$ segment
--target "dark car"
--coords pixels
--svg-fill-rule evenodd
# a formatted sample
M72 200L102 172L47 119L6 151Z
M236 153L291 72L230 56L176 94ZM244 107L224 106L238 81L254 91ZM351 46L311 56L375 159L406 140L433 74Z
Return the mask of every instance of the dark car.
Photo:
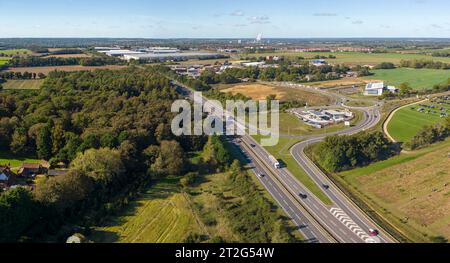
M327 190L331 187L330 186L326 184L323 184L322 187Z
M257 146L254 144L250 144L251 147L254 148Z
M299 194L300 198L305 199L307 199L307 195L302 193Z

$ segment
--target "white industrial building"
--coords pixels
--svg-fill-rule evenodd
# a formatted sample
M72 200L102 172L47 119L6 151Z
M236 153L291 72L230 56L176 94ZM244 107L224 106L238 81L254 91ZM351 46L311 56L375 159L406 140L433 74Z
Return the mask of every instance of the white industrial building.
M312 126L316 128L322 128L332 124L342 123L343 122L353 120L354 116L353 112L347 110L343 111L338 110L334 110L328 109L330 110L310 110L304 111L292 110L291 112L299 118L304 121L305 124Z
M379 82L377 83L368 83L365 88L364 95L367 96L380 96L382 95L384 91L388 91L392 93L394 93L398 92L398 89L394 86L386 86L385 87L384 82Z
M215 59L224 57L223 55L214 53L198 52L178 52L176 53L150 53L130 54L124 55L123 58L128 61L133 60L137 60L149 62L177 61L182 61L190 59Z

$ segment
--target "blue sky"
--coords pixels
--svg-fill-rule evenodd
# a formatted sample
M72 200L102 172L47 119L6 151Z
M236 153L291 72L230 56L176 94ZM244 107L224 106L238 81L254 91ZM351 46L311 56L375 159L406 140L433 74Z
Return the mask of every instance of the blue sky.
M145 0L38 0L0 0L0 37L131 37L164 38L204 37L219 38L252 38L262 32L264 37L288 37L297 38L320 37L450 37L450 1L444 0L306 0Z

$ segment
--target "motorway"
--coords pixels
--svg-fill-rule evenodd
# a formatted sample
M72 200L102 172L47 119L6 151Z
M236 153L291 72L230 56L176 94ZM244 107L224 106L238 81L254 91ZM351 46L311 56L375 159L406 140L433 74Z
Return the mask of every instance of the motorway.
M273 168L269 158L270 154L249 135L241 136L240 143L235 143L247 157L254 168L255 174L264 174L264 178L259 178L262 184L299 228L299 230L309 242L328 243L332 242L349 243L384 243L395 242L389 235L375 225L371 219L352 203L313 163L302 151L309 145L321 141L327 136L334 135L353 134L372 127L380 121L380 114L377 107L361 108L364 112L363 120L357 125L346 130L324 135L313 136L294 146L290 151L299 164L334 203L330 206L326 205L313 194L285 168L277 169ZM180 83L174 82L178 87L182 88L184 93L192 98L192 91ZM381 234L374 238L368 234L369 229L377 229ZM204 106L215 107L205 98L201 98ZM241 124L236 120L236 127Z

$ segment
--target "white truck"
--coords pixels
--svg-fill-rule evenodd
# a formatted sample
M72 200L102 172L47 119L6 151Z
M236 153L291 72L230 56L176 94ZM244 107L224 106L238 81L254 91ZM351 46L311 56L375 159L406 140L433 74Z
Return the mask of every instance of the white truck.
M280 169L281 167L280 163L274 156L270 155L269 158L270 162L271 162L275 169Z

